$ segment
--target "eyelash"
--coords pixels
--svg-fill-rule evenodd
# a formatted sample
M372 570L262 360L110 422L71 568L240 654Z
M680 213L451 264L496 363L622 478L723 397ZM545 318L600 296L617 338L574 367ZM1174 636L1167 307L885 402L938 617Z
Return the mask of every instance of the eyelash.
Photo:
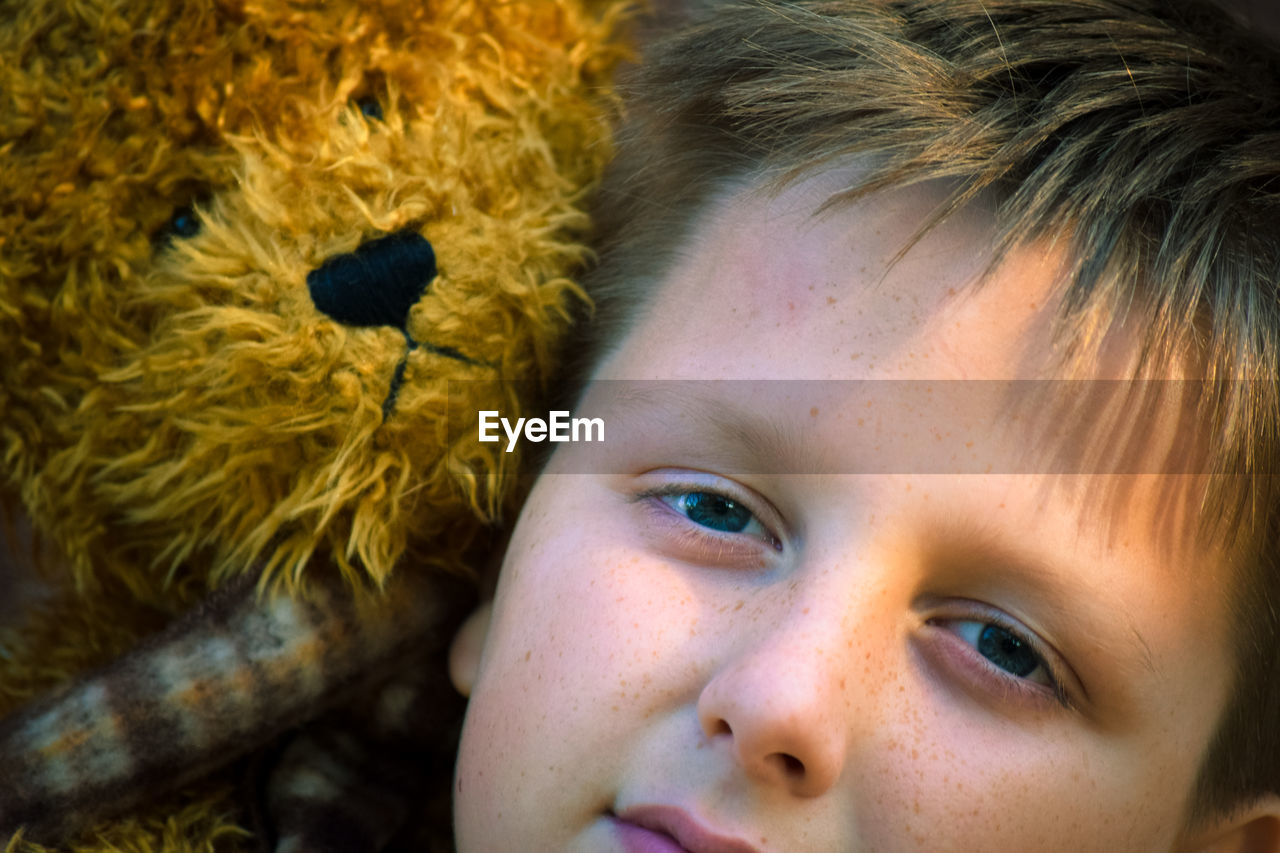
M999 614L972 602L971 606L979 612L927 619L926 624L944 631L949 637L938 644L949 643L951 648L943 647L940 654L946 658L946 666L965 669L971 676L985 683L991 692L1013 694L1017 700L1043 706L1050 700L1065 709L1072 710L1074 706L1065 685L1049 655L1041 650L1043 645L1033 634ZM995 626L1021 641L1035 658L1038 669L1042 669L1048 684L1041 684L1003 669L982 655L976 646L961 637L954 627L961 624L977 624L981 628ZM955 650L954 646L962 646L964 651Z

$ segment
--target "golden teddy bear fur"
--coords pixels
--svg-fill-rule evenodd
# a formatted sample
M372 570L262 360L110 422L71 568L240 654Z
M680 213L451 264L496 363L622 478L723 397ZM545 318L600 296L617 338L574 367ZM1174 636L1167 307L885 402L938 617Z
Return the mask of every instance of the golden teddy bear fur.
M40 561L53 595L0 635L0 717L118 657L219 588L249 579L261 595L304 596L313 577L341 576L346 591L385 587L397 573L468 575L476 548L512 500L509 456L473 439L477 409L516 411L525 401L495 379L547 379L571 316L586 300L572 279L587 257L584 200L609 155L610 73L624 52L617 37L626 3L582 0L33 0L3 4L0 66L0 507L27 518L52 558ZM99 824L66 849L130 851L251 849L226 774ZM435 276L414 284L399 320L354 320L318 306L313 273L389 235L434 250ZM378 288L405 273L395 266L366 277L347 309L383 315ZM9 851L47 849L19 837Z

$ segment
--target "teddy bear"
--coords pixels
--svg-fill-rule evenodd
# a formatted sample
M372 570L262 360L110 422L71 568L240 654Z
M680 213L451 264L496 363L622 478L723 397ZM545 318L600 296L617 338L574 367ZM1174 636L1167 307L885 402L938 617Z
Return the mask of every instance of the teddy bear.
M627 55L621 26L633 12L623 0L94 0L35 0L8 8L0 56L0 511L30 528L37 543L19 555L40 574L39 589L0 632L0 835L8 852L54 850L426 849L449 844L412 825L428 801L447 828L447 773L459 708L444 695L439 654L474 594L476 572L519 496L520 454L474 440L479 410L518 416L537 407L572 319L589 305L573 278L588 258L586 198L609 156L613 69ZM445 790L414 787L425 756L436 762Z

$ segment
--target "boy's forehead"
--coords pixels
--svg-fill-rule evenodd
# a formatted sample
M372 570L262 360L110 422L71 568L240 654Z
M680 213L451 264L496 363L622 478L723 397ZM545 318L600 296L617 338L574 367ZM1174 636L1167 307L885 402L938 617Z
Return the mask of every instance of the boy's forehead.
M857 177L852 170L834 170L796 181L775 194L753 187L732 189L711 204L620 349L634 351L639 358L607 360L596 377L613 378L762 379L1020 379L1045 378L1058 356L1051 343L1052 322L1063 279L1064 251L1044 244L1016 249L988 276L996 223L990 206L981 200L967 206L911 243L917 232L947 193L939 181L881 193L853 203L825 204ZM683 334L713 344L720 336L740 343L712 352L671 351L665 339ZM829 347L796 349L792 344L822 329Z
M871 194L851 202L841 199L866 170L850 167L820 172L773 191L758 185L733 185L710 202L625 335L596 369L594 378L714 379L1013 380L1185 380L1204 371L1182 357L1149 359L1138 369L1142 312L1132 307L1117 312L1100 300L1064 326L1062 304L1075 261L1071 234L1053 234L1011 247L993 264L998 235L993 197L983 193L939 223L924 227L955 187L937 180Z

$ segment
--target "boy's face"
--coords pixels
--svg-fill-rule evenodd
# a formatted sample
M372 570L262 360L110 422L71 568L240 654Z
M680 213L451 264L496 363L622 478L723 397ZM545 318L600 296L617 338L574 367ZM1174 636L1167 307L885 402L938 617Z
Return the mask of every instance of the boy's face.
M867 383L639 383L591 411L626 437L609 443L609 467L574 463L588 445L562 445L529 497L507 553L470 702L457 771L456 818L460 850L679 851L795 851L1169 851L1189 844L1179 834L1198 767L1226 698L1231 666L1224 589L1229 581L1225 558L1196 549L1170 532L1191 529L1192 478L1155 475L1047 476L1043 436L1024 417L982 448L1000 474L948 473L874 461L882 439L913 430L964 446L964 424L891 403L863 404ZM738 194L716 209L598 380L784 379L1044 379L1056 374L1047 335L1058 265L1051 251L1021 251L978 290L968 286L985 265L986 214L974 210L932 232L897 265L888 264L938 198L921 189L814 216L815 207L837 186L829 177L806 181L772 199ZM1141 449L1161 454L1172 439L1164 422L1137 425ZM1097 378L1121 378L1127 365L1123 344L1096 367ZM639 406L647 411L637 427L625 415Z

